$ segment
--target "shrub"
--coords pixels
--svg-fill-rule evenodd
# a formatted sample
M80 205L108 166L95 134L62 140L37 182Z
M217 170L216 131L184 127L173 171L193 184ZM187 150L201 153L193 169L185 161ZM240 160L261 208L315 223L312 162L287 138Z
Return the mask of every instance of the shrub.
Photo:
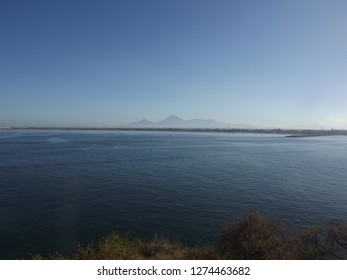
M109 259L116 260L133 260L142 259L141 252L142 245L142 241L137 239L129 239L127 235L123 236L117 233L112 234L108 235L99 242L94 244L89 245L85 247L78 246L74 255L73 259L86 260L105 260Z
M286 232L282 224L279 220L272 220L265 217L259 213L251 213L245 215L236 223L222 226L219 237L219 249L223 258L230 259L283 259L292 258L295 254L293 250L292 250L295 238Z
M301 231L289 231L283 226L282 222L276 219L269 219L257 212L244 215L235 223L222 226L219 236L219 241L217 246L186 247L177 242L172 242L164 238L154 237L149 243L138 239L131 239L126 235L121 235L117 233L110 234L97 243L93 243L84 247L78 245L72 257L66 257L57 253L49 256L45 259L69 259L104 260L108 259L117 260L128 260L151 259L157 260L172 259L178 260L225 259L248 259L253 260L282 259L347 259L347 223L339 221L331 222L327 228L315 227ZM41 255L31 255L34 260L44 259Z
M347 223L342 221L332 221L327 228L317 226L310 229L302 233L302 241L310 251L308 259L347 259Z

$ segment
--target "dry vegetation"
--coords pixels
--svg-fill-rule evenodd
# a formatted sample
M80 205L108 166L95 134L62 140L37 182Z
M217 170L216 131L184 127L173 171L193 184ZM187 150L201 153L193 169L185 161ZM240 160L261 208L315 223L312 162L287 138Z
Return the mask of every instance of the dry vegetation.
M347 223L339 221L331 222L328 227L315 227L302 231L287 230L281 221L268 218L258 213L251 213L245 215L236 222L222 226L216 246L187 247L163 238L155 238L151 241L147 242L137 239L131 239L127 236L114 233L107 236L99 242L84 247L78 246L72 256L64 256L56 254L44 258L47 259L103 260L108 259L129 260L152 259L158 260L169 259L176 260L199 259L297 259L347 259ZM33 259L45 259L40 255L33 255Z

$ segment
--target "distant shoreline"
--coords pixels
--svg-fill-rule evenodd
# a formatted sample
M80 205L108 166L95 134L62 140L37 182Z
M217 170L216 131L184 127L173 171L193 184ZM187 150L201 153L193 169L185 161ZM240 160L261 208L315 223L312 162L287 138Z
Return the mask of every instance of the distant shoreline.
M311 137L328 136L347 136L347 130L314 130L306 129L302 130L298 129L240 129L232 128L228 129L212 128L139 128L117 127L113 128L109 127L102 127L98 128L94 127L0 127L0 130L51 130L84 131L147 131L170 132L204 132L227 133L242 133L265 134L281 134L286 137L297 138Z

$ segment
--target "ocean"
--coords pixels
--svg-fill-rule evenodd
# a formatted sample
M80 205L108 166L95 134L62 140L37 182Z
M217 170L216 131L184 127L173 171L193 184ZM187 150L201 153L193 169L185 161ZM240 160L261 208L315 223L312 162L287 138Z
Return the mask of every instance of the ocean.
M192 246L216 242L221 224L233 222L243 214L248 212L259 211L270 217L282 219L288 227L303 228L318 224L325 225L333 219L347 219L347 136L335 136L304 138L287 138L282 135L268 134L210 133L121 131L71 131L49 130L1 130L0 135L0 259L30 258L30 254L71 253L78 243L84 244L95 241L112 232L128 233L130 237L150 239L157 235Z

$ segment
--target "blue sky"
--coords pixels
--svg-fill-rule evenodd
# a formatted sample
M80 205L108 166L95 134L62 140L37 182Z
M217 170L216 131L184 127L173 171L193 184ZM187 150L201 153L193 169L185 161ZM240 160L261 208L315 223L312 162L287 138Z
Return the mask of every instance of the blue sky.
M144 118L158 121L173 113L185 119L200 118L209 118L228 123L246 123L261 127L302 127L347 128L347 1L341 0L322 1L318 0L259 1L241 0L146 0L22 1L0 1L0 126L117 126Z

